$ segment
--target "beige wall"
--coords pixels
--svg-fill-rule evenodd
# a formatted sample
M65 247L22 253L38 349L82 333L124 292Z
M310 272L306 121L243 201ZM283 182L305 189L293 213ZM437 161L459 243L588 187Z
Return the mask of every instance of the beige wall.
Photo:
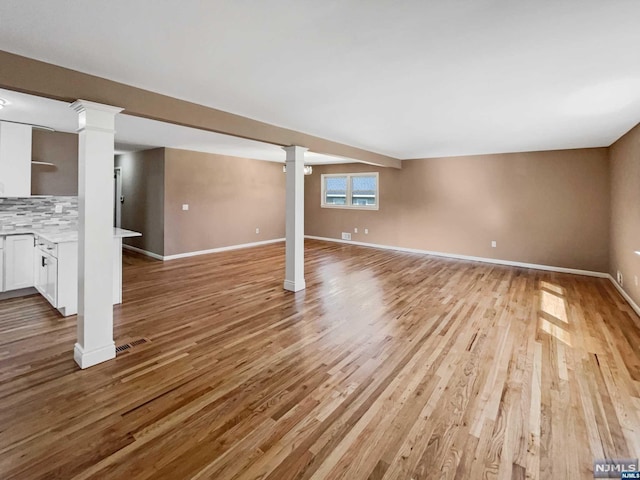
M76 134L45 131L34 129L32 133L32 160L52 163L56 166L48 166L36 165L32 166L31 189L32 195L78 195L78 138Z
M615 280L618 269L623 274L623 288L637 304L640 304L640 287L635 285L634 276L640 277L640 257L634 252L640 249L640 123L610 147L611 175L611 250L609 271Z
M122 193L125 200L122 205L121 228L142 232L142 237L124 238L125 243L163 256L164 248L164 168L165 162L164 149L159 148L116 156L115 166L122 168Z
M282 171L282 164L167 148L165 155L165 255L177 254L281 238L285 236L285 176ZM189 204L189 211L182 211L182 204ZM260 228L260 234L255 233L256 228Z
M342 232L351 232L355 241L449 253L604 272L608 271L609 233L609 177L607 148L430 159L404 161L402 170L376 168L361 164L339 165L314 168L314 174L306 178L305 213L305 234L339 239ZM363 172L380 171L380 210L364 211L320 208L320 173ZM497 240L497 248L491 248L491 240ZM360 231L353 235L354 226Z

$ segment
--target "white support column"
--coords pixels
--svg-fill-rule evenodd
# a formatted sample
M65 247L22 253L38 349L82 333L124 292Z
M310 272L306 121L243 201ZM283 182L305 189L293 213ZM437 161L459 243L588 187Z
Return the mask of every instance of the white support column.
M286 261L284 289L295 292L306 288L304 277L304 153L308 149L300 146L282 147L286 152Z
M82 369L116 357L113 335L113 189L115 115L123 109L82 100L78 100L71 105L79 116L79 177L78 200L79 215L78 244L78 297L77 340L74 350L74 359Z

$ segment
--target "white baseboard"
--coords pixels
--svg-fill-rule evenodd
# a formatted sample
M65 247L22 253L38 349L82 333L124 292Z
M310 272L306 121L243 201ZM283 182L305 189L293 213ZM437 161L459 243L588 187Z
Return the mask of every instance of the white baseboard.
M305 235L305 238L354 245L390 250L449 258L502 265L542 270L603 278L610 278L609 274L607 273L544 265L519 262L482 257L454 254L401 247L353 241L349 241L338 239Z
M114 358L116 357L115 344L116 343L112 342L109 344L104 346L90 351L84 350L82 346L78 343L75 344L74 349L74 359L81 369L84 369Z
M128 250L133 251L152 258L159 260L163 260L163 256L152 252L141 249L140 248L129 245L123 243L123 248Z
M228 246L204 250L164 256L135 247L129 245L123 244L124 248L150 257L156 259L165 261L207 254L216 253L253 247L286 241L284 238L278 238L269 240Z
M163 257L163 260L170 260L189 257L207 254L216 253L259 246L264 245L281 242L285 242L284 238L275 239L262 241L243 244L234 245L199 251L176 254Z
M302 290L306 288L306 283L304 280L296 282L294 281L289 280L285 280L284 283L284 289L288 291L295 292Z
M616 281L610 274L608 277L611 282L626 301L636 313L640 318L640 308L634 301L620 285ZM640 327L640 323L639 319L634 319L635 323Z

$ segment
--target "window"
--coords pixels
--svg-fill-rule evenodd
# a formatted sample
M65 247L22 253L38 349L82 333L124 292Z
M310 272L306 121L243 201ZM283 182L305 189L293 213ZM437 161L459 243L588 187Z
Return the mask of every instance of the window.
M372 173L342 174L324 174L321 176L322 188L322 195L321 206L329 208L349 208L372 209L377 210L379 205L378 184L379 177L377 172Z

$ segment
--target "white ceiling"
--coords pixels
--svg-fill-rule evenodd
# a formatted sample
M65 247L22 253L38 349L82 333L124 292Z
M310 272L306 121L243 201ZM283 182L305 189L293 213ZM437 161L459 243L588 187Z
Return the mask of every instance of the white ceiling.
M350 0L303 1L299 0L242 1L96 0L3 0L0 4L0 49L45 61L395 157L407 158L600 146L609 145L640 121L640 0L513 1L509 0L371 2Z
M285 152L278 146L161 122L132 116L124 114L116 115L116 154L158 147L168 147L254 159L278 162L285 162ZM0 89L0 97L11 103L0 111L0 120L5 120L46 126L62 132L73 133L78 129L78 115L70 108L68 103ZM305 152L305 163L311 165L342 163L350 163L352 160L310 152Z

